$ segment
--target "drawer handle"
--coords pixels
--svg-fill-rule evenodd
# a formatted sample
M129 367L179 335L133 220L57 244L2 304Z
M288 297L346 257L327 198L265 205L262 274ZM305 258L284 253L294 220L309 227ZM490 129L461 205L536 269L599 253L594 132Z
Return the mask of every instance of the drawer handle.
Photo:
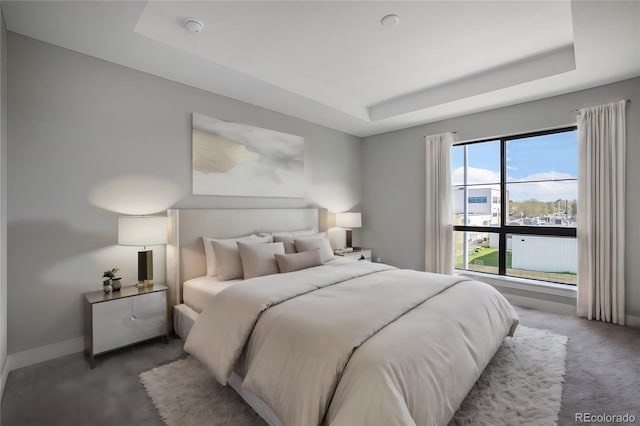
M131 315L130 319L133 321L137 319L138 318L134 315Z

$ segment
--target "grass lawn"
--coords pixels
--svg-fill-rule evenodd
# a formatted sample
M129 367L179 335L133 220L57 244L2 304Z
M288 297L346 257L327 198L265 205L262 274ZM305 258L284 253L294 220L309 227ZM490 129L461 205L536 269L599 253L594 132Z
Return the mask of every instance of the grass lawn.
M497 248L482 247L478 247L471 252L470 251L469 259L469 263L479 265L494 267L498 267L499 261L499 254ZM511 254L511 250L507 250L507 267L511 269L512 258ZM463 260L461 255L457 256L456 263L458 264L462 264Z
M497 273L497 269L499 264L499 254L497 248L481 247L477 247L469 253L469 269L484 272ZM561 272L544 272L520 270L512 269L512 253L509 249L507 252L507 275L518 277L537 279L547 281L575 284L577 276L573 273ZM456 257L456 265L462 265L463 262L462 255Z

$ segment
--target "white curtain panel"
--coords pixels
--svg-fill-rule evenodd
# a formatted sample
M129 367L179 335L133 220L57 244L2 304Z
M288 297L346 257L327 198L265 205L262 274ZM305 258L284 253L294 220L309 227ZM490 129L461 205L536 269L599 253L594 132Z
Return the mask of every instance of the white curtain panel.
M446 274L453 274L453 234L452 213L450 155L453 138L451 133L426 136L426 224L425 247L425 271Z
M625 100L600 106L581 109L578 117L579 151L578 226L577 230L579 253L578 278L578 297L577 312L579 316L621 324L625 322L625 278L624 274L625 256L625 148L626 141L625 120Z

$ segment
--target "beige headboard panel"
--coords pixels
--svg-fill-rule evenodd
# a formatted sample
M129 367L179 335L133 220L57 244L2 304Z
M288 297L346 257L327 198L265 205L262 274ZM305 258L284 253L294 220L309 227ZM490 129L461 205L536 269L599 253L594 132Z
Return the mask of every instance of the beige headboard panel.
M206 263L203 244L201 237L206 236L216 238L232 238L260 232L292 231L313 228L321 231L326 230L326 220L321 220L325 225L319 227L319 216L326 217L326 210L307 208L298 209L168 209L169 233L166 256L167 260L167 284L170 289L170 307L182 302L182 282L206 274Z

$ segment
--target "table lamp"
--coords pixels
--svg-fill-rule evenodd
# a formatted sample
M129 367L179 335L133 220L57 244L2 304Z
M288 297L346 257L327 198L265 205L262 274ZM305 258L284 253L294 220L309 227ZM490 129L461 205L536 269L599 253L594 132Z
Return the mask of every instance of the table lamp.
M164 245L167 243L167 217L161 216L126 216L119 217L118 226L118 244L129 246L143 246L143 251L138 251L138 287L146 287L153 284L153 254L152 250L147 250L145 246Z
M346 228L346 248L352 248L352 228L359 228L362 226L361 221L361 213L345 212L347 213L336 213L336 226L339 227Z

